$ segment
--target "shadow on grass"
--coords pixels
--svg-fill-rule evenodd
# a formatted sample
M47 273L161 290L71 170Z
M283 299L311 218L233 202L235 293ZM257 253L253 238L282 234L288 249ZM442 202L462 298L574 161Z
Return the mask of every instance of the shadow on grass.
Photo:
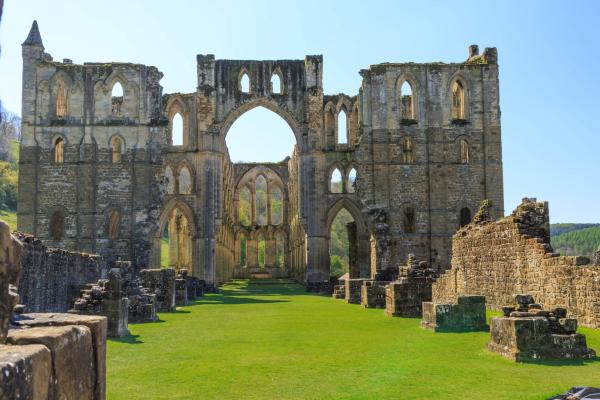
M597 363L600 359L599 357L595 357L590 359L583 359L561 360L521 360L519 363L525 364L540 365L555 367L570 366L580 366L595 363Z
M118 338L108 338L109 341L127 344L140 344L145 343L137 338L141 337L139 336L141 335L135 335L129 334L125 336Z

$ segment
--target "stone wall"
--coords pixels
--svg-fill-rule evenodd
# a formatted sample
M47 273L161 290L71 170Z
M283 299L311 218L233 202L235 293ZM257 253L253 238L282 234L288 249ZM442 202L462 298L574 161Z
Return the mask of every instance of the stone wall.
M19 288L20 302L26 305L27 312L65 312L72 307L74 299L78 297L85 285L105 277L108 269L105 260L99 256L82 253L78 253L46 247L39 239L23 234L16 235L23 244L23 251L21 263L22 267Z
M485 209L480 210L473 223L459 230L453 237L452 255L452 267L433 286L433 303L455 303L458 295L485 295L488 307L497 308L513 302L514 294L529 293L546 309L565 307L570 317L577 318L582 326L600 327L600 266L594 265L585 257L561 256L553 252L549 240L548 204L531 199L525 199L511 215L496 221L491 221Z

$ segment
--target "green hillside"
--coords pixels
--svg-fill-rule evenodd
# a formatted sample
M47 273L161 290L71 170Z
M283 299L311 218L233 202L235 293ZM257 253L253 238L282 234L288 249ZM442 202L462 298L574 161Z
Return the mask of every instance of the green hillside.
M557 236L566 233L580 230L593 227L600 226L600 224L586 223L558 223L550 225L550 230L551 236Z
M600 226L593 226L583 229L568 231L559 235L551 237L551 243L555 251L563 255L581 255L591 257L600 244Z

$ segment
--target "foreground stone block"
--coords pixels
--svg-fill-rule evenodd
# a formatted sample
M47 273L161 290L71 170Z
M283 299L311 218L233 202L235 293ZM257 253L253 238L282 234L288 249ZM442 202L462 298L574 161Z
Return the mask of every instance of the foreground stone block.
M106 349L107 327L107 318L103 316L54 313L32 313L21 315L17 322L18 326L29 327L64 326L77 325L89 327L92 337L94 364L96 380L95 379L94 399L101 400L105 399L106 371Z
M345 299L347 303L352 304L361 304L361 296L362 286L363 282L368 279L362 278L353 278L345 280Z
M577 321L571 318L566 318L568 312L563 308L557 308L551 311L543 310L539 305L534 303L531 296L516 295L517 307L503 307L504 317L498 317L492 318L490 329L491 339L488 345L488 349L514 361L543 360L583 359L596 357L595 351L587 347L586 339L584 335L576 333Z
M50 351L45 345L32 344L30 345L16 346L0 345L0 400L46 400L50 398L50 388L52 384L52 360Z
M8 344L19 345L40 344L45 346L50 350L52 358L52 382L49 399L94 399L94 394L96 378L96 372L94 366L94 354L92 344L92 335L90 329L84 326L55 326L49 327L28 328L10 331L7 340Z
M388 281L372 281L368 280L364 281L361 287L361 305L367 308L386 308L386 286L391 283Z
M423 308L423 318L421 323L422 327L438 332L439 331L461 332L468 331L484 331L488 329L486 322L486 309L484 296L459 296L457 304L436 304L432 302L424 302L422 306Z

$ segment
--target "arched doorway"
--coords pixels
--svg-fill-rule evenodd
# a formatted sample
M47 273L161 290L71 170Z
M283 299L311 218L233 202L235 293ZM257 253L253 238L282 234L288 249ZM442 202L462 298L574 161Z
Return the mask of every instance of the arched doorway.
M200 276L198 269L198 263L194 256L196 229L193 217L193 213L188 205L180 201L172 200L166 204L159 220L158 228L153 239L153 255L152 264L153 268L173 268L177 270L186 269L196 276Z

